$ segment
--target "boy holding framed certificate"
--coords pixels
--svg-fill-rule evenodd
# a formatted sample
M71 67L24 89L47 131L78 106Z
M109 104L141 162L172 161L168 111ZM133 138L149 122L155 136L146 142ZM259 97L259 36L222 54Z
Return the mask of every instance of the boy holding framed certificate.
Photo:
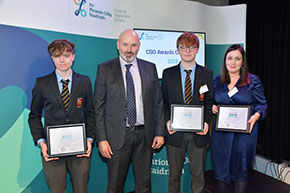
M67 171L71 177L74 190L75 193L83 193L87 192L87 185L89 174L91 149L93 140L95 136L95 115L91 81L88 77L77 73L72 70L72 65L75 57L74 52L75 45L67 40L55 40L48 46L48 50L56 69L55 71L43 77L37 78L32 93L31 111L28 120L34 142L41 148L43 168L46 181L51 193L56 193L65 192L66 180ZM42 117L42 112L44 112L44 127L41 121Z
M206 145L210 142L208 131L212 116L211 107L213 103L213 76L212 71L197 64L195 58L199 50L199 40L197 36L189 32L185 32L177 39L177 50L180 56L181 61L178 65L168 68L163 71L162 86L161 85L164 104L165 122L167 127L166 144L166 148L169 165L169 193L180 193L180 181L186 153L188 152L190 168L192 176L192 190L195 193L203 193L205 186L204 171L205 165Z

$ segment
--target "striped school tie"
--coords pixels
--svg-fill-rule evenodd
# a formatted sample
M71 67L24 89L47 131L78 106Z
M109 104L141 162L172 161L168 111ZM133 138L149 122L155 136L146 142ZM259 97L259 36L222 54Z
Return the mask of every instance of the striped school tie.
M62 91L62 95L61 93L63 103L66 110L67 112L68 108L70 97L68 86L70 80L69 79L65 80L62 79L61 81L63 86Z
M186 74L185 85L184 93L185 91L185 104L191 104L192 102L192 86L191 82L190 75L192 71L193 70L185 70Z

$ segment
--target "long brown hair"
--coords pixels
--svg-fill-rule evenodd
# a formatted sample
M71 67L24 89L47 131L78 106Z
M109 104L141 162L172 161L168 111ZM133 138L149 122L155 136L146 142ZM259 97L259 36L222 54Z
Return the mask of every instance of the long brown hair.
M248 68L246 54L243 47L239 44L233 44L227 49L224 56L223 63L221 69L220 78L222 83L225 84L230 84L230 76L228 71L226 67L226 58L228 53L232 51L238 50L241 53L242 57L242 65L240 71L240 85L238 86L244 86L250 84L250 82Z

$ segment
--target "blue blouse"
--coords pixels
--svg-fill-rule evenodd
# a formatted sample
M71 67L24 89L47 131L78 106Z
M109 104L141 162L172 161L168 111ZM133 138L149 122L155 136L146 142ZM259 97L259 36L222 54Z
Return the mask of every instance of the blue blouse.
M249 75L251 82L249 85L243 86L239 86L241 80L237 81L237 82L235 86L238 90L238 92L231 97L228 96L229 88L228 90L227 84L223 85L220 79L220 76L217 76L214 81L214 92L215 100L217 104L227 104L234 105L232 104L243 105L251 105L252 107L252 114L256 113L254 112L259 112L261 116L260 119L264 119L266 115L267 104L266 101L264 94L264 90L262 85L261 82L258 77L252 74L249 74Z

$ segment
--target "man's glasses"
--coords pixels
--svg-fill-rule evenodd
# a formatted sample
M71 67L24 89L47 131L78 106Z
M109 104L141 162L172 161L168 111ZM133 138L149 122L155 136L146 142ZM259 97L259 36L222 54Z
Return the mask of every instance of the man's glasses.
M179 48L181 51L186 51L188 49L191 51L193 51L197 49L197 46L186 46L180 45Z

